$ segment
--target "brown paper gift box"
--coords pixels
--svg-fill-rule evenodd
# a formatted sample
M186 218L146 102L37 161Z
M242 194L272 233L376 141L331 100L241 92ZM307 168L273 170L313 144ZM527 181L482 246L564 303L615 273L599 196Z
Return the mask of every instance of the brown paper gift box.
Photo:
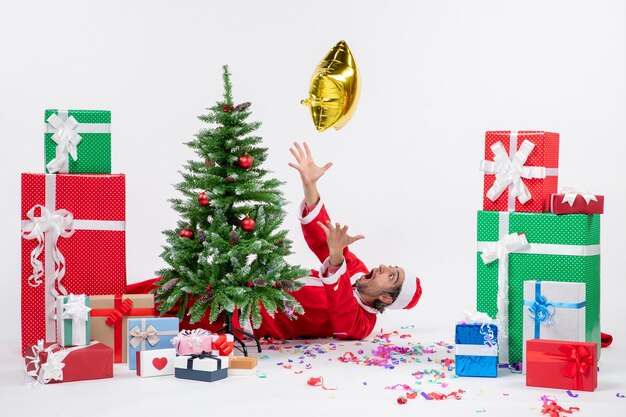
M254 369L257 365L258 361L257 357L233 356L229 358L229 369Z
M90 297L91 303L91 338L97 340L113 349L114 363L123 363L127 362L127 356L128 346L127 339L128 325L127 327L128 318L146 318L155 317L154 310L154 294L120 294L116 295L98 295Z

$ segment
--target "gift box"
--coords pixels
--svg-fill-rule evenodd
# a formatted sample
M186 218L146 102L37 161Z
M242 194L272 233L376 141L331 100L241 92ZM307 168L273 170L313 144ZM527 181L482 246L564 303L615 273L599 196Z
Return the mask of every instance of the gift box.
M90 332L90 301L88 296L71 294L68 296L63 296L57 297L56 303L57 321L57 343L61 346L68 346L89 345L91 341Z
M557 192L558 184L559 149L559 134L555 133L539 131L487 131L485 137L485 159L481 163L480 169L485 172L484 179L483 209L490 211L542 212L549 212L551 195Z
M551 199L551 212L557 214L602 214L604 205L604 196L600 195L595 195L588 192L571 189L572 190L563 190L558 194L552 194Z
M176 352L174 348L166 348L168 349L144 350L135 351L136 372L138 376L147 377L174 375L174 364L176 357Z
M233 355L234 351L234 338L232 334L214 334L212 344L212 350L216 350L220 356L228 356Z
M47 109L45 113L44 141L46 173L92 173L111 174L111 112L102 110L65 110Z
M170 348L171 344L171 340L179 333L179 319L174 317L163 317L161 318L149 318L135 319L129 318L127 326L128 328L128 363L130 371L136 369L136 352L139 351Z
M456 325L455 336L455 354L456 376L479 377L496 377L498 366L498 348L497 344L498 334L498 330L496 324L486 323L464 323Z
M154 317L154 294L118 294L116 295L100 295L91 297L91 332L92 338L96 339L113 349L114 363L120 363L127 362L128 358L128 318L150 318Z
M212 382L226 378L228 374L229 358L205 352L198 355L184 356L178 356L175 360L175 377L178 378L195 380L208 382Z
M21 262L22 266L21 305L22 350L26 344L33 344L40 339L50 342L56 341L56 324L54 313L56 296L72 293L92 295L124 293L126 288L125 244L125 177L121 175L22 174L22 199L21 203L22 235Z
M544 281L524 281L523 345L523 370L525 374L526 354L526 340L533 339L546 339L585 342L585 324L586 304L585 295L587 286L583 283L575 283Z
M585 391L594 391L597 386L597 347L595 343L537 339L531 339L526 342L527 356L526 385L538 387Z
M258 361L257 357L243 356L229 356L229 376L251 376L256 374L257 370Z
M523 286L525 280L545 280L586 283L585 330L585 341L600 343L600 215L575 215L561 216L549 213L516 213L479 211L477 229L478 238L477 265L477 309L486 312L490 317L499 319L499 363L516 363L522 361L524 301Z
M202 329L195 329L191 330L181 330L178 335L171 339L171 343L175 348L178 355L186 355L199 354L203 352L210 352L213 348L213 341L214 335L209 331Z
M93 341L89 345L64 348L54 343L44 343L43 339L34 344L27 346L25 359L26 365L26 372L42 384L108 378L113 378L112 349L97 341Z

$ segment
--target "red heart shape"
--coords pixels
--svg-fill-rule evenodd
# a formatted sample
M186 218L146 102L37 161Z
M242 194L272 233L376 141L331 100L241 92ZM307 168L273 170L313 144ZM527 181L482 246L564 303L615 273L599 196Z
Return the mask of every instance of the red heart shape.
M162 358L154 358L152 361L153 366L158 370L162 370L167 365L168 361L169 360L165 357L160 357Z

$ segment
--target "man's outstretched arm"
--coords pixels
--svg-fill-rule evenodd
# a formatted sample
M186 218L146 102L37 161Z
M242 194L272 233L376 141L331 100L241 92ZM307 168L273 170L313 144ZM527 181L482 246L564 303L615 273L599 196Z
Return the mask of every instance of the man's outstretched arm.
M290 151L296 159L297 163L289 163L288 165L299 171L301 177L306 205L314 205L318 203L320 198L317 186L317 182L332 165L331 161L322 167L317 166L312 156L307 143L303 141L303 147L298 143L294 142L294 148L290 148Z

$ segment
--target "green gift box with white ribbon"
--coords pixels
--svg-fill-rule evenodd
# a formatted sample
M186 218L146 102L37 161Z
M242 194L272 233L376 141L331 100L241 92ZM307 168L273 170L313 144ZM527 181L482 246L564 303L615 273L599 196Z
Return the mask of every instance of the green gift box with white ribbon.
M45 113L44 122L45 120L44 135L46 173L84 173L111 174L111 112L103 110L75 110L47 109Z
M585 338L587 342L596 342L600 350L600 215L577 214L561 216L550 213L531 213L478 211L477 228L477 309L497 319L499 323L500 351L499 355L500 363L516 363L522 361L524 300L524 281L537 280L586 283Z
M66 296L60 296L56 298L57 342L60 346L75 346L88 345L91 343L90 330L90 301L89 297L83 294L79 295L70 294Z

